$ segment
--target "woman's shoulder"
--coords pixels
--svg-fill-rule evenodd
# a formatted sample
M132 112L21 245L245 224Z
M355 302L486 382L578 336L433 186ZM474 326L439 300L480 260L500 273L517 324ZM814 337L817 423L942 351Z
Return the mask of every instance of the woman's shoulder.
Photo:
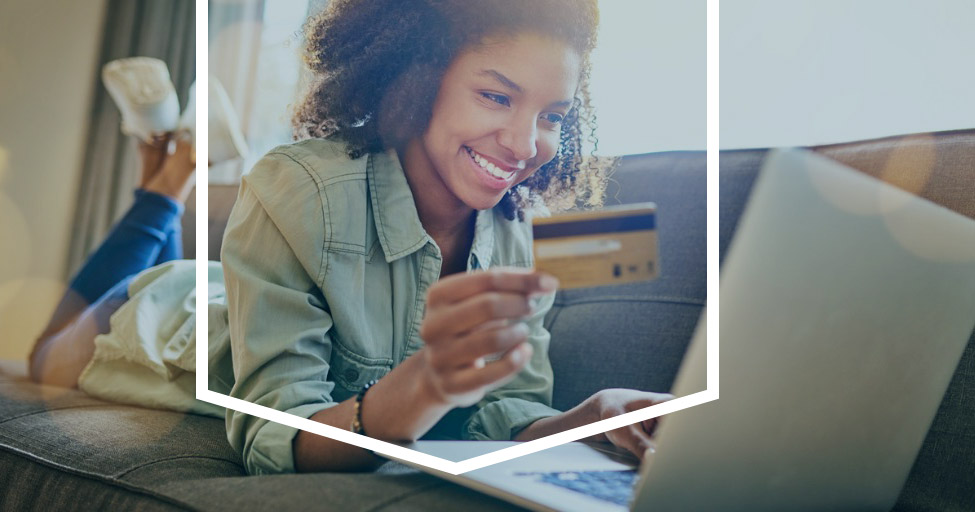
M345 144L339 141L324 139L308 139L297 142L278 146L268 152L243 179L251 182L260 181L271 181L280 186L292 181L297 182L313 181L322 187L338 179L359 176L366 177L367 155L353 160L349 157Z
M277 147L268 152L242 180L241 194L257 200L247 203L262 208L296 251L318 254L324 249L364 250L368 231L366 221L368 217L367 156L356 159L348 158L344 144L324 139L311 139Z
M320 209L324 214L363 215L362 209L367 199L366 184L368 155L355 159L349 158L344 143L325 139L310 139L273 148L258 161L249 173L242 178L242 186L257 196L265 209L278 211L290 218L308 219L313 212L301 210L311 208Z

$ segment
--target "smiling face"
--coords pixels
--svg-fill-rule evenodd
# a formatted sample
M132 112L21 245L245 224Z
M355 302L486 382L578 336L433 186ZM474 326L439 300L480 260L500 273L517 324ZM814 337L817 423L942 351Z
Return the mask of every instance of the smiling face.
M445 72L434 104L430 122L423 135L409 142L403 158L403 165L419 208L442 205L442 209L486 209L494 207L509 189L527 178L556 155L560 140L561 122L571 108L578 83L582 61L579 55L563 42L540 35L527 33L489 40L458 55Z

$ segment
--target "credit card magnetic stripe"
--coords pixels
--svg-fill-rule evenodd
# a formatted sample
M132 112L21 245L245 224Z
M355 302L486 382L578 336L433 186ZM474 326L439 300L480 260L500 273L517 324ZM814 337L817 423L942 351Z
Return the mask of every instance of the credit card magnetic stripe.
M655 230L655 213L642 213L637 215L612 217L537 224L533 224L533 232L535 240L564 237L648 230Z

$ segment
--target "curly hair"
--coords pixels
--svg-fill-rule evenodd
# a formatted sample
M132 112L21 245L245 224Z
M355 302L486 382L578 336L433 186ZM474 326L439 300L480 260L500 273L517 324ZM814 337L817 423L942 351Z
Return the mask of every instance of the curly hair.
M589 56L595 45L599 14L595 0L333 0L321 14L308 19L305 28L304 60L314 77L293 116L294 138L332 138L344 142L351 158L396 147L423 133L431 118L434 101L447 67L458 54L492 36L513 35L527 31L545 34L565 42L583 58L580 81L573 107L563 121L557 155L514 189L507 192L499 203L506 218L524 220L524 210L538 206L538 201L555 210L584 205L601 206L608 172L614 161L584 154L584 141L597 149L595 114L589 99Z

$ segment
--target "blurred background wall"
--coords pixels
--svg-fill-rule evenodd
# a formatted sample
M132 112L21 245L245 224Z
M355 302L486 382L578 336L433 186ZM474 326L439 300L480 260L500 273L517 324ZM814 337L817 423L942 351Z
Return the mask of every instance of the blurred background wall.
M74 210L94 85L106 0L63 1L55 0L3 0L0 4L0 359L25 358L34 338L44 326L64 288L64 274Z
M725 148L812 145L912 133L975 127L975 29L975 0L733 0L720 4L720 147Z

